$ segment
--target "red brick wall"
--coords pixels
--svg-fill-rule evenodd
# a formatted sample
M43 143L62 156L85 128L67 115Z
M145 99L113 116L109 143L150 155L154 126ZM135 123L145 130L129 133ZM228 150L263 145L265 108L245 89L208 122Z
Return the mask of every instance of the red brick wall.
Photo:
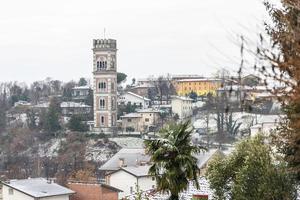
M118 193L108 189L96 184L87 184L73 183L69 183L68 186L70 189L76 192L76 194L72 195L70 199L71 200L118 200Z

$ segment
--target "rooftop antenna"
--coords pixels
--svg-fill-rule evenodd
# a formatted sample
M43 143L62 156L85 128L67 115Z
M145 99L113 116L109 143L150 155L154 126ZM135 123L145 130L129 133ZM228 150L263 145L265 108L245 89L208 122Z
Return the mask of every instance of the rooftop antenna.
M104 35L104 39L106 39L106 29L104 27L104 33L103 31Z

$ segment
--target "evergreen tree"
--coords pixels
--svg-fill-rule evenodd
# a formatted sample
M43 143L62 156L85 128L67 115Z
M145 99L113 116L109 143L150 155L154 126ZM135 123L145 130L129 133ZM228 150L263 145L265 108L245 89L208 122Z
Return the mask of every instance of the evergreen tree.
M50 101L49 107L47 112L45 114L44 119L42 116L42 123L43 129L49 133L53 133L61 129L61 126L59 121L60 117L60 111L61 113L60 105L59 101L55 98L52 98Z
M265 137L259 135L254 138L245 140L238 144L233 152L226 157L218 157L209 163L207 174L208 179L210 183L210 187L214 190L214 195L215 199L225 200L226 199L253 200L263 199L268 200L280 199L289 200L295 199L296 189L293 180L289 175L285 163L277 155L273 154L271 146L265 143Z
M82 77L82 79L81 77L78 83L79 86L86 86L87 84L87 83L86 79Z
M84 121L84 117L80 115L72 115L68 123L68 128L72 131L76 131L83 132L88 131L88 126L82 121Z

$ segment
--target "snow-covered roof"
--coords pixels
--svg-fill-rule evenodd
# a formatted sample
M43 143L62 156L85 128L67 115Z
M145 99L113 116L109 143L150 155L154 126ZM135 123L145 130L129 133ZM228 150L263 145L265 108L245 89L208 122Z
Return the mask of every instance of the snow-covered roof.
M73 88L71 89L76 90L85 90L83 89L87 90L92 88L88 85L84 85L86 86L76 86Z
M172 96L172 99L177 99L185 101L193 101L193 99L189 97L181 96Z
M149 108L145 109L143 109L136 111L139 113L160 113L161 111L157 109Z
M104 170L113 171L118 170L120 167L120 159L123 159L124 161L124 165L126 165L128 167L137 165L137 162L148 162L150 161L150 157L149 156L145 154L145 149L143 148L123 148L117 153L109 160L103 165L100 168L100 170Z
M216 153L220 152L221 154L221 151L217 149L211 149L207 151L201 152L195 156L198 159L197 164L199 169L200 167L200 169L205 166L205 165L209 160L210 158L211 160L212 156L216 155Z
M86 107L87 108L92 106L90 106L82 103L72 102L63 102L60 104L61 108L62 108L66 107L64 108L73 107Z
M196 78L192 79L184 79L176 81L178 82L194 82L199 81L197 82L206 81L223 81L221 79L215 78L200 78L194 79Z
M145 165L143 166L137 165L135 166L123 167L119 169L122 170L137 177L141 177L150 175L148 173L148 172L150 168L150 165Z
M151 101L151 100L145 97L144 97L132 92L128 92L126 93L136 97L146 101Z
M77 107L86 108L90 108L91 106L81 103L73 102L62 102L60 105L61 108L71 108L69 107L73 108L75 107L79 108ZM48 108L50 104L49 102L45 102L45 103L38 104L33 107L40 108Z
M252 87L248 86L244 85L246 86L238 85L227 85L223 87L218 89L220 91L235 91L239 90L248 91L266 91L271 89L271 88L264 86L254 86Z
M120 117L122 118L138 118L142 117L141 114L137 113L130 113L128 114L127 114L123 116Z
M59 185L55 183L51 183L46 180L47 179L41 178L31 178L31 179L11 180L9 183L3 182L3 184L16 190L35 198L39 198L51 196L70 195L74 193L76 193L75 192L69 189Z

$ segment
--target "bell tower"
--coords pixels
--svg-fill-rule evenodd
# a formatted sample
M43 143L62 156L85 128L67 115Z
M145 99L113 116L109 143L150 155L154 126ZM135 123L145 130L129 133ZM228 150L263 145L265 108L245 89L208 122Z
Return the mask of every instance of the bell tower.
M94 130L98 132L109 133L113 133L116 131L117 109L117 58L116 60L117 52L117 47L116 40L112 39L93 39L93 69L94 103Z

